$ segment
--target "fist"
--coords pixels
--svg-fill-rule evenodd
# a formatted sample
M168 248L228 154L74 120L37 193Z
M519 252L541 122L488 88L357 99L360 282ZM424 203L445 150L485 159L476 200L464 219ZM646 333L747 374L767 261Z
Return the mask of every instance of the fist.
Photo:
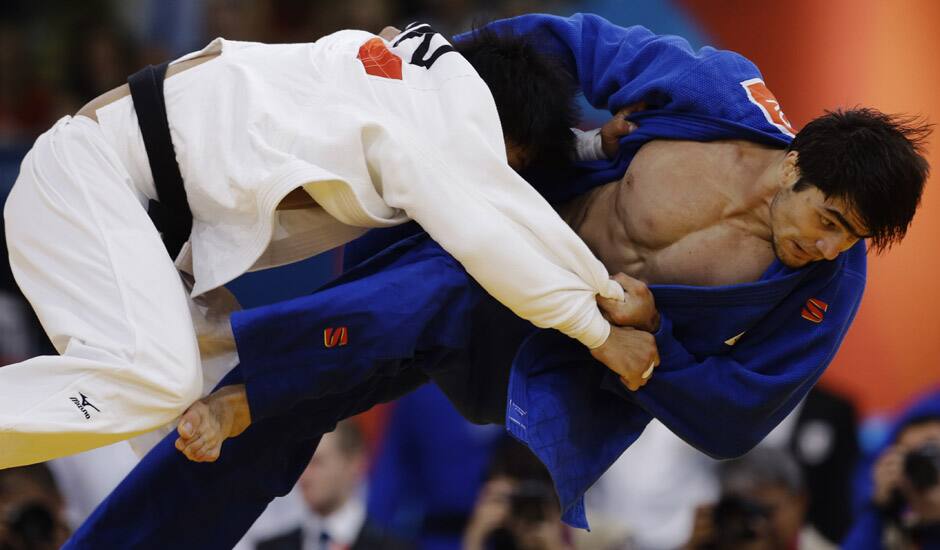
M605 298L598 296L597 300L599 308L606 319L612 324L623 327L630 327L650 332L655 332L659 329L660 317L655 305L653 294L645 283L622 273L618 273L611 278L622 286L625 292L625 297L623 301Z
M651 376L653 371L659 364L659 355L654 336L648 332L628 327L611 326L611 331L607 340L599 347L591 350L592 355L611 370L620 376L622 382L632 391L636 391L647 383Z

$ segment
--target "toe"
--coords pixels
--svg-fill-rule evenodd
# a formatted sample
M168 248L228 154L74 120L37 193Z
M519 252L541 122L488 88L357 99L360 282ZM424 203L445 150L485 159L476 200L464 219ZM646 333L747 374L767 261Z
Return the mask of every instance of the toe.
M202 424L203 417L202 410L206 407L202 403L198 402L192 405L181 417L178 423L178 434L184 439L191 439L198 434L199 429Z

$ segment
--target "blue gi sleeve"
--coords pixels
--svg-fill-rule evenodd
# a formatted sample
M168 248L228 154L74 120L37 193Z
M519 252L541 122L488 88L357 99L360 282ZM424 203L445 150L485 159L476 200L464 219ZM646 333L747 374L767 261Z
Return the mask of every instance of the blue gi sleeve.
M746 94L739 84L746 79L760 78L760 73L754 64L737 53L708 47L695 51L685 39L670 35L657 35L642 26L620 27L594 14L577 14L567 18L541 14L531 14L493 22L486 27L498 33L510 33L527 36L536 49L559 60L578 81L586 99L594 106L615 112L624 106L644 100L653 108L713 115L727 119L729 101L715 101L731 93L746 99ZM457 37L458 41L469 36L465 34Z
M856 313L862 297L865 278L865 243L859 243L838 262L842 267L820 265L816 277L808 277L786 298L756 324L730 343L718 344L731 349L725 353L697 354L689 348L697 344L695 337L675 328L671 319L664 315L656 340L662 363L647 386L636 392L630 392L608 377L607 383L661 421L675 433L697 448L714 457L727 458L744 454L763 439L803 398L834 357ZM679 315L691 314L703 304L689 304Z
M629 117L640 126L638 130L620 139L620 151L614 158L578 163L574 171L558 174L530 168L525 177L551 204L564 202L594 187L621 178L636 151L650 139L684 139L702 141L722 139L743 139L785 148L795 133L756 66L746 58L734 52L705 47L696 51L681 37L655 34L641 26L619 27L593 14L579 14L566 18L548 15L534 14L497 21L487 26L491 31L525 36L537 50L555 59L578 81L586 99L595 107L613 112L636 102L645 101L648 108ZM455 37L456 42L469 39L470 33Z

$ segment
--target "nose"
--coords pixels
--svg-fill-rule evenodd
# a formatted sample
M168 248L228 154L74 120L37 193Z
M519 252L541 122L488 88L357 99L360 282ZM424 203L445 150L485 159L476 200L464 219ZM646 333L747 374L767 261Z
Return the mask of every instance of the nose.
M815 242L817 248L826 260L833 260L844 250L852 245L846 243L846 239L840 237L840 236L831 235L820 239Z

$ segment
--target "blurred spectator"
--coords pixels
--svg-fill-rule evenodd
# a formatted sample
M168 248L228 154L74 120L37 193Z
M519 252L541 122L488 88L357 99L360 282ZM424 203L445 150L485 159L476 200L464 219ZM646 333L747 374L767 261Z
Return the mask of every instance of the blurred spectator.
M65 518L72 529L77 529L81 524L136 465L138 458L126 442L120 442L78 454L56 459L46 463L56 479L59 489L65 500Z
M679 547L689 538L697 504L718 501L717 462L682 441L654 419L638 439L588 493L587 500L592 527L610 528L619 524L629 526L636 549L663 550ZM803 401L759 446L790 450L800 467L808 500L807 522L828 540L842 540L851 522L851 479L858 457L858 444L855 407L850 401L824 388L815 387ZM593 533L584 536L590 541Z
M43 464L0 470L0 550L52 550L61 547L69 535L69 530L64 519L64 503L49 469Z
M69 91L77 100L75 108L80 108L84 103L105 92L124 83L129 75L138 69L137 46L131 41L129 36L115 21L103 22L97 20L76 25L70 29L72 36L68 42L73 45L68 50L68 60L67 83Z
M702 506L696 512L692 535L685 548L699 550L711 549L732 550L826 550L836 548L806 522L807 498L799 466L785 450L766 447L758 447L743 457L722 463L720 470L721 495L718 504Z
M795 417L795 422L785 444L800 465L809 499L807 521L829 540L842 540L851 524L852 476L857 466L859 455L858 426L855 406L850 400L824 387L815 386L798 409L790 415Z
M880 453L870 473L873 485L869 501L844 542L842 547L850 550L874 548L885 548L902 550L920 548L940 549L940 391L935 391L922 398L904 412L891 435L887 446Z
M30 141L43 130L54 120L54 103L51 91L42 81L37 69L39 64L34 50L27 41L26 29L20 26L20 21L0 20L0 148Z
M505 430L500 426L483 426L471 424L460 416L437 386L429 384L399 400L392 410L371 475L368 507L370 519L400 536L415 541L422 550L457 550L460 546L462 533L472 510L493 452Z
M492 549L497 550L565 550L573 548L569 529L560 521L561 513L556 494L547 470L529 450L513 440L507 439L505 444L496 452L489 473L480 493L464 536L463 549L468 550Z
M367 452L363 435L354 421L347 420L338 424L335 430L323 437L314 456L298 482L307 510L303 523L294 530L258 543L257 550L323 550L343 548L358 550L379 548L391 550L410 548L402 542L386 534L370 522L366 515L363 484L368 466Z
M719 492L716 470L719 463L684 442L655 418L646 428L640 437L601 478L587 494L586 501L592 532L583 536L590 542L601 532L620 526L627 526L632 535L635 548L647 550L661 550L678 548L687 540L692 527L695 508L699 503L717 501Z

